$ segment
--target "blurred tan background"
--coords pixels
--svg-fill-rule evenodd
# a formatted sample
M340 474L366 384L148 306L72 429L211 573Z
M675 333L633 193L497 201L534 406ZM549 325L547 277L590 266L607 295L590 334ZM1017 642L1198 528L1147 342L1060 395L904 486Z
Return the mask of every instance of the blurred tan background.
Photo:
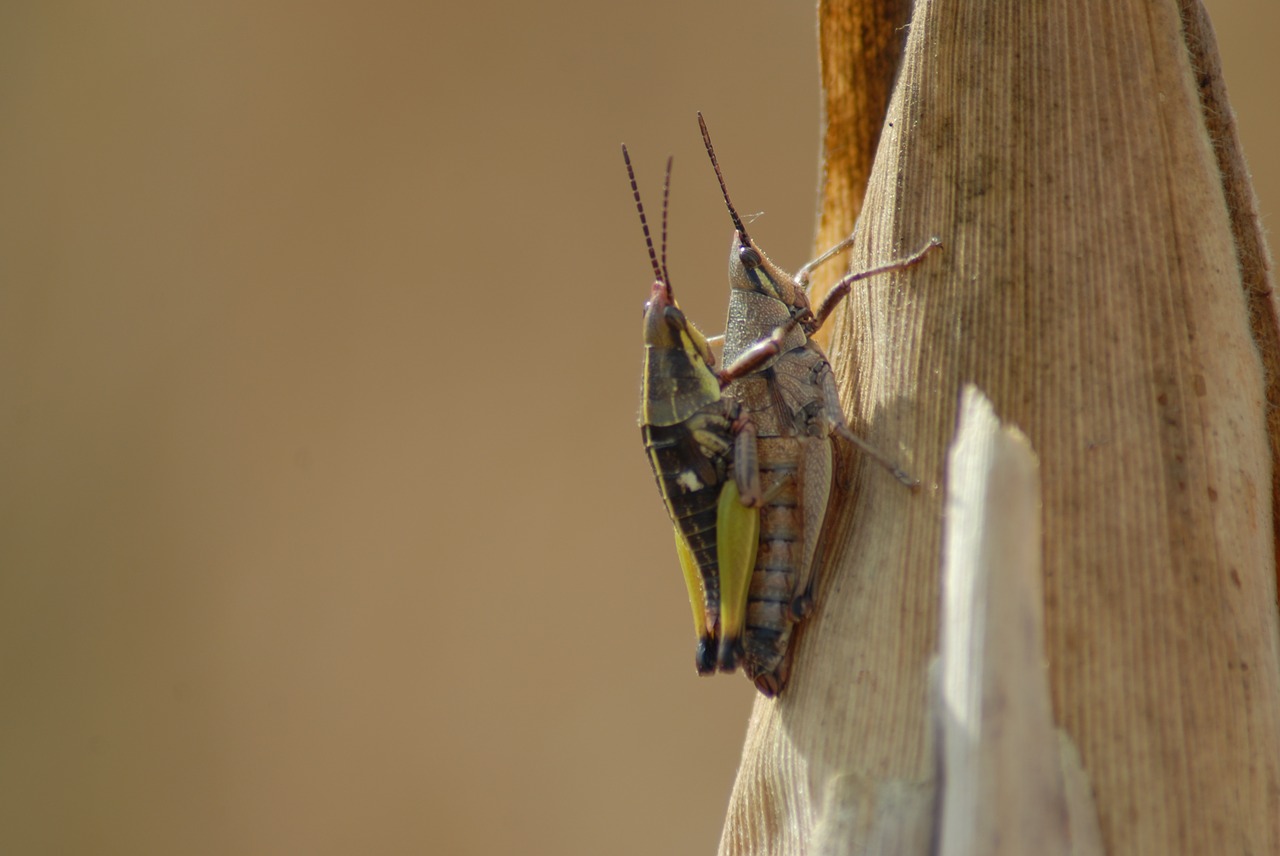
M818 107L814 12L808 4L455 4L448 12L419 3L0 4L0 852L17 854L706 853L714 849L754 691L743 678L696 678L690 621L669 531L636 430L640 308L651 277L617 144L628 141L656 217L664 156L675 153L670 268L685 310L716 333L723 321L728 226L693 116L705 110L740 209L767 212L755 233L779 262L795 268L807 257L815 203ZM1265 213L1280 205L1276 3L1213 0L1226 73Z

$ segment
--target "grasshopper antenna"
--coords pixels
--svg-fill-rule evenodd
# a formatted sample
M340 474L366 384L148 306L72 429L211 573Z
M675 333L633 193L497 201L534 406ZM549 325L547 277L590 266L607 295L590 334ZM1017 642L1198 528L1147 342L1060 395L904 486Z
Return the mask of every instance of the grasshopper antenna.
M744 243L751 243L744 225L730 199L726 186L703 115L699 111L697 115L705 147L711 161L725 201L735 227Z
M664 180L661 233L661 269L664 282L670 283L667 267L667 242L668 210L670 183L673 164L673 156L668 156Z
M622 150L633 194L656 279L669 285L665 271L665 264L660 266L644 211L636 178L626 145L622 144ZM664 194L664 228L663 250L665 262L665 224L666 214L665 191ZM670 161L668 167L668 181L670 173Z

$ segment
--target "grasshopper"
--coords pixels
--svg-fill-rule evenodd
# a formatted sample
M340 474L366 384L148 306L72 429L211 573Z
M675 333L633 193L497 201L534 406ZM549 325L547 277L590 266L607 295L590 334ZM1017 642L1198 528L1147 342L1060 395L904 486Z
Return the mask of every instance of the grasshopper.
M631 161L624 144L623 154L655 277L644 311L644 357L640 422L644 444L674 530L677 552L689 595L697 641L695 664L699 674L734 670L745 624L746 598L758 540L761 497L756 461L755 427L737 404L721 396L721 386L728 382L714 371L715 359L705 337L685 318L675 301L666 267L666 229L671 167L668 159L663 199L661 264L654 248Z
M812 270L852 245L852 236L790 275L771 261L749 235L732 203L702 114L697 115L705 144L735 229L729 259L730 300L723 352L723 360L736 366L750 353L752 370L735 374L724 396L739 405L755 424L762 497L758 547L749 590L742 667L761 693L770 698L785 689L790 669L792 627L811 610L814 587L814 562L834 480L833 437L849 441L911 488L917 485L902 469L851 431L840 405L833 372L825 354L811 338L858 280L915 265L939 243L935 238L915 254L842 278L814 312L811 308L806 286Z

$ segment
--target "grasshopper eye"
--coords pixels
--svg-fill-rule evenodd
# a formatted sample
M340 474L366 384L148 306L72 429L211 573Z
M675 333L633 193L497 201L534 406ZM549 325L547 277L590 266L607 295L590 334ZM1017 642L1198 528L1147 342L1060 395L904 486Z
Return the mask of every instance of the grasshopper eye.
M743 266L748 269L753 269L758 267L763 263L760 254L755 250L749 246L744 246L739 249L739 259Z
M664 318L667 324L674 330L683 330L687 325L683 313L677 308L673 306L667 306L664 312Z

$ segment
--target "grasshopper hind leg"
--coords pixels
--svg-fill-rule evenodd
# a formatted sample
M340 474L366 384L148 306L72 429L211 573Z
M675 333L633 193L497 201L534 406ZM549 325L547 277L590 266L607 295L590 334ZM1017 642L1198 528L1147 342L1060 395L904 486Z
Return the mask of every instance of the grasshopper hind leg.
M700 675L708 675L715 672L718 646L714 624L708 621L705 589L698 566L685 538L677 527L674 532L678 556L687 587L697 639L695 657L695 668Z
M746 622L747 604L750 583L755 563L759 537L760 509L756 506L744 504L737 482L730 478L721 490L718 509L717 528L717 546L720 575L720 634L717 660L720 671L735 671L742 654L742 638Z
M722 489L717 518L717 545L721 592L720 641L716 659L719 670L729 672L735 671L744 654L742 638L747 622L748 596L757 553L760 522L760 507L763 503L758 462L757 431L749 417L735 407L733 412L734 460L732 476Z

